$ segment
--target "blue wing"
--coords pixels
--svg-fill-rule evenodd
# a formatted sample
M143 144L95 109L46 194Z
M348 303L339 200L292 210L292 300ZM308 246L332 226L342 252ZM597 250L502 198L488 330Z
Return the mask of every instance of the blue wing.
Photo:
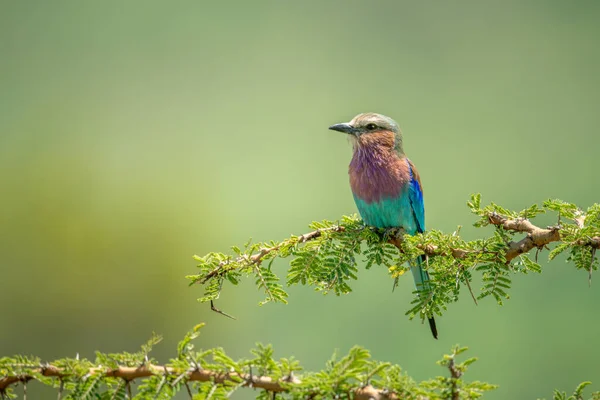
M413 217L416 222L417 232L420 233L424 232L424 211L423 194L419 175L413 163L407 159L411 176L408 193L410 205L412 211ZM424 261L423 257L421 257L411 263L411 268L416 286L418 291L427 290L429 287L428 283L429 279L427 272L422 269L421 265Z
M417 224L417 232L422 233L425 229L425 217L424 210L423 193L419 174L414 165L411 161L407 159L409 165L409 169L411 176L411 180L409 184L409 196L410 202L412 209L414 218Z

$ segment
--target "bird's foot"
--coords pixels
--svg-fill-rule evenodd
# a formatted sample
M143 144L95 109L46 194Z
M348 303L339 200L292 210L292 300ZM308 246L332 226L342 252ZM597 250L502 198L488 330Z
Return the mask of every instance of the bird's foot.
M405 233L405 230L401 227L392 227L388 228L384 228L384 238L389 240L390 239L397 241L398 240L402 240Z

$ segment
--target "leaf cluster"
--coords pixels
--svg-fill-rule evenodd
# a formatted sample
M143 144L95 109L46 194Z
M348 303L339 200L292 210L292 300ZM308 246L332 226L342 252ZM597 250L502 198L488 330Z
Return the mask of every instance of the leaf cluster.
M583 390L592 382L586 381L579 384L571 395L567 395L567 393L563 391L555 390L553 396L553 400L584 400L585 398L583 394ZM593 392L589 398L589 400L600 400L600 392Z

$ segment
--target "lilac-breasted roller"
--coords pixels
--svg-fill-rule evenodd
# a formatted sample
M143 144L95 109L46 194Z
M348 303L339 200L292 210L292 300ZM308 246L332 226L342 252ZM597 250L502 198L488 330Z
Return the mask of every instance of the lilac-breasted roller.
M350 185L358 210L365 224L378 228L402 228L407 234L424 233L425 227L423 193L419 174L415 166L406 156L403 149L402 136L397 123L389 117L374 113L364 113L356 116L350 122L333 125L329 129L347 133L353 142L353 156L349 166ZM425 258L422 256L410 263L415 285L419 291L429 289L429 274L421 268ZM437 340L437 332L434 317L428 317L432 334Z

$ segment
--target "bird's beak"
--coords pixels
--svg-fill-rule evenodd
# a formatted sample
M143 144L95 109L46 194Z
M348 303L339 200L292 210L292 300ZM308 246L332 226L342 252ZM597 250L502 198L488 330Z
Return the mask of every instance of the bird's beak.
M347 123L341 123L330 126L328 129L337 131L349 134L353 134L357 131L356 130L353 126Z

